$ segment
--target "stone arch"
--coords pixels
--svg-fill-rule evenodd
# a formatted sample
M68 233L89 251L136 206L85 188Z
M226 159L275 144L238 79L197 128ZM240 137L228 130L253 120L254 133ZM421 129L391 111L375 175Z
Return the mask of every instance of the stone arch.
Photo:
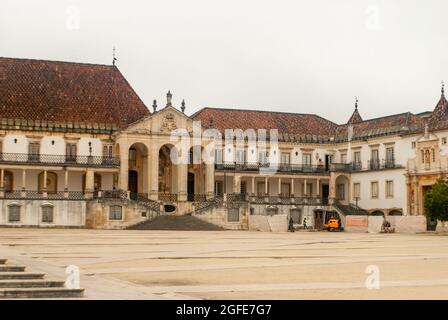
M350 202L350 180L348 176L343 174L340 174L336 176L335 181L335 193L336 201L337 201L344 205L348 205Z
M128 189L132 194L141 193L148 193L148 188L149 174L148 161L149 149L145 143L139 142L135 142L129 146L128 151Z
M395 209L391 210L388 214L388 216L402 216L403 214L401 210L397 209Z
M160 194L174 194L178 192L177 179L177 174L178 169L176 165L178 153L177 152L174 145L170 144L163 144L159 149L158 155L159 159L158 178L158 190ZM174 160L173 157L177 157Z
M372 216L385 216L384 212L380 210L376 210L372 212L369 214Z
M46 184L44 180L45 172L43 171L39 173L38 178L38 192L41 193L46 189L47 194L56 194L58 189L58 178L57 173L50 171L47 172L47 179Z

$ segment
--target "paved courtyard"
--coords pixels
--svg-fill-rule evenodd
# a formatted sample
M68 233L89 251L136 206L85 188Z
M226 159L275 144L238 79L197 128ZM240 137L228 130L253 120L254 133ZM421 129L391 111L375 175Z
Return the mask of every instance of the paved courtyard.
M0 256L25 264L33 270L43 270L54 278L65 278L65 266L77 265L82 273L81 286L86 289L86 298L91 299L258 299L448 299L448 236L427 234L415 235L393 234L389 235L303 232L277 234L256 232L226 231L195 232L189 231L115 231L64 229L11 229L1 228L0 233ZM365 269L371 265L378 266L380 273L380 289L366 289L365 284L368 275Z

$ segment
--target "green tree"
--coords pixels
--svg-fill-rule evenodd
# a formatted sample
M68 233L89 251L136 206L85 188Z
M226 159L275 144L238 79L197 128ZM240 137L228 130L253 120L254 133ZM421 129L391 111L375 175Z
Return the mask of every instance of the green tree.
M431 190L427 193L424 200L424 204L425 212L426 216L433 220L448 221L448 181L440 177L433 186Z

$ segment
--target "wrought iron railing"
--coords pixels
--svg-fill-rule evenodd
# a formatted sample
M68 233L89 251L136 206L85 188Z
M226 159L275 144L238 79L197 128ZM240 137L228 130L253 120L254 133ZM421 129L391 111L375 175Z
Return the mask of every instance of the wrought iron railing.
M283 163L274 164L266 163L248 163L226 162L221 163L215 163L215 169L219 171L264 171L284 172L301 173L325 173L329 172L329 169L322 165L295 164Z
M59 165L86 166L109 167L120 167L120 159L112 157L92 156L87 156L57 155L39 154L17 153L0 153L0 163L26 164L45 165Z
M196 214L200 214L210 209L218 207L223 205L223 197L218 195L217 195L212 198L205 201L201 201L197 202L194 203L194 211Z
M15 199L20 200L18 199L31 200L42 200L46 199L51 200L86 200L86 194L82 191L72 191L64 192L66 191L49 192L45 192L38 190L15 190L8 192L3 192L3 199Z
M159 193L158 196L159 201L168 202L176 202L178 200L178 196L177 194L169 193Z
M294 205L292 204L299 205L323 205L326 198L316 197L298 197L290 195L291 196L283 195L279 196L275 196L269 195L270 196L260 195L249 195L248 198L249 202L255 204L275 204Z

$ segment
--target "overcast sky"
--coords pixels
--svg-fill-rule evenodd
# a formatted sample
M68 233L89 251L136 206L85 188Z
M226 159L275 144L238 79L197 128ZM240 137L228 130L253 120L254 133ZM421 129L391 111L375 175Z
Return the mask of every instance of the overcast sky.
M173 103L178 106L183 97L186 101L188 115L206 106L308 113L314 113L338 123L345 123L353 111L355 96L359 97L359 110L364 119L409 111L416 113L433 109L440 96L440 84L443 79L448 80L448 30L447 24L448 0L220 0L100 1L84 0L0 0L0 56L108 64L112 64L112 47L116 47L119 68L149 108L155 98L163 106L167 90L173 91Z

